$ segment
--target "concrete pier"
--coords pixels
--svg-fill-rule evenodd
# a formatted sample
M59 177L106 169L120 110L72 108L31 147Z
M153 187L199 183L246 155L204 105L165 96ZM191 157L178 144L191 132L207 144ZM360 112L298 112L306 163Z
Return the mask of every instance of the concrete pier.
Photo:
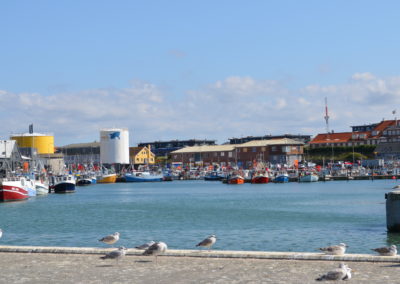
M129 249L126 257L117 264L115 260L102 260L98 257L113 249L84 248L26 247L0 246L0 265L2 269L0 283L316 283L315 278L338 266L340 262L346 262L354 271L351 283L399 283L400 275L400 257L383 257L366 254L347 254L343 256L327 256L320 253L282 252L206 251L192 250L169 250L166 255L160 256L156 263L153 257L141 256L142 251L134 249Z
M389 232L400 232L400 190L395 190L385 194L386 202L386 210L387 228Z

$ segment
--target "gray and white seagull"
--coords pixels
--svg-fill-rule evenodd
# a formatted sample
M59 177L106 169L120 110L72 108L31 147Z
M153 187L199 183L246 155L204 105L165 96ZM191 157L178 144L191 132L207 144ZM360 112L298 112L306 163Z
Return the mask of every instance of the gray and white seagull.
M347 266L346 264L342 263L340 263L339 268L337 268L328 272L325 274L316 279L318 281L333 280L334 281L343 280L347 280L351 279L352 275L351 274L352 269Z
M118 264L119 259L120 259L126 255L127 249L124 247L122 246L115 250L108 253L105 256L99 257L104 260L107 259L116 259L116 260Z
M156 242L153 244L144 251L143 254L144 255L148 256L151 255L155 256L156 264L157 262L157 256L161 254L166 252L168 248L166 243L162 242Z
M141 245L134 247L137 249L145 250L147 249L155 243L154 241L150 241L150 242L145 243Z
M107 244L112 245L118 241L120 236L120 233L119 232L115 232L115 233L104 237L100 239L99 240L99 241Z
M321 251L328 255L342 255L345 253L346 249L348 246L344 243L340 243L339 245L335 245L326 247L319 248Z
M215 243L217 239L215 235L211 235L209 236L196 245L196 247L206 247L210 250L211 248Z
M392 245L389 247L383 247L372 249L374 251L378 253L382 256L396 256L397 254L397 249L396 245Z

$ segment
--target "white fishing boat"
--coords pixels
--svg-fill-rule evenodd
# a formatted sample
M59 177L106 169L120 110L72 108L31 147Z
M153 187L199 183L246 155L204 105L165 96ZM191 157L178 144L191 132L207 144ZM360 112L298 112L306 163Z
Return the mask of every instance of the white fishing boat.
M317 182L319 179L318 175L314 173L308 172L310 173L305 173L304 175L300 176L299 181L300 182Z

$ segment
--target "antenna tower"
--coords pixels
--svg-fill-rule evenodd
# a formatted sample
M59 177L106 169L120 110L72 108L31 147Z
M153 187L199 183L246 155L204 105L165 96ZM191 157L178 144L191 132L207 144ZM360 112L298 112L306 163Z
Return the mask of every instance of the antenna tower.
M324 118L326 122L326 129L328 135L329 132L329 121L328 108L327 99L325 96L325 116Z

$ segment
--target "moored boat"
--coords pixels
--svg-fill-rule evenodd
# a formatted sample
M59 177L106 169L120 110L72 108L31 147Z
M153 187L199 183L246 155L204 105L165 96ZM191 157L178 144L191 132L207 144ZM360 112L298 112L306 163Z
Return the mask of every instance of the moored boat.
M76 184L78 186L87 186L92 184L93 180L90 176L86 175L81 175L77 177Z
M65 174L67 175L62 175L53 177L54 181L53 182L54 192L57 193L71 193L75 192L75 188L76 182L74 176L69 174Z
M114 174L104 174L97 176L97 183L115 183L117 179L117 174L113 173Z
M209 171L211 172L207 172L204 177L204 180L209 181L219 181L224 179L225 177L223 173L219 171Z
M49 186L48 182L44 181L36 180L35 182L35 186L37 195L45 195L49 193Z
M125 173L125 178L126 182L156 182L163 181L163 175L161 174L153 173L145 171L137 171L139 172Z
M233 175L229 177L228 178L228 184L244 184L244 178L240 175L235 174L237 175Z
M262 184L267 183L271 180L270 179L267 173L257 173L252 177L251 182L251 183L256 184Z
M2 178L0 181L0 201L19 201L27 199L29 196L27 186L27 182L25 177L11 177L7 178Z
M317 182L319 179L318 175L314 173L306 173L299 178L299 182Z
M279 173L281 174L277 174L273 181L277 183L284 183L289 182L289 175L286 173Z

